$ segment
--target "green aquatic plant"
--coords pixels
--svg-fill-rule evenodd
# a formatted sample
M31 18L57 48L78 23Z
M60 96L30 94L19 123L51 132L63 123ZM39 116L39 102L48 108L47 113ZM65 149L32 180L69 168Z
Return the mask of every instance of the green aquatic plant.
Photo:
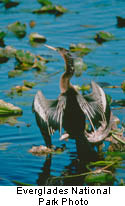
M36 84L35 82L31 82L31 81L24 80L24 86L25 86L29 88L33 88Z
M8 30L9 30L15 34L17 36L15 37L22 38L26 35L26 24L23 24L18 21L17 21L13 23L8 25Z
M6 33L4 31L0 30L0 46L3 47L5 46L4 39L6 35Z
M4 100L0 100L0 115L2 116L7 115L5 116L10 115L18 115L22 114L22 109L18 107L13 105L13 104L5 102Z
M79 77L80 76L82 75L83 71L86 71L87 69L87 64L85 63L84 62L82 58L75 58L74 63L75 72L75 76Z
M12 70L8 72L8 77L11 78L18 76L19 76L24 72L21 70Z
M111 68L109 67L107 67L97 66L97 64L93 71L89 71L88 74L88 75L93 76L104 76L110 74L110 72Z
M39 4L40 3L43 7L44 6L52 5L52 2L48 0L37 0Z
M16 55L15 55L17 60L21 63L30 64L28 65L33 65L35 60L35 55L34 55L28 51L25 52L24 50L18 50L16 51Z
M33 34L32 32L29 36L29 40L31 45L33 46L37 46L39 44L46 42L46 37L35 32Z
M109 32L101 31L95 34L97 35L94 36L94 40L98 43L100 44L107 41L114 40L115 38L115 36Z
M125 92L125 81L123 81L121 85L122 90Z
M80 43L76 44L70 44L70 50L71 52L75 52L79 54L81 56L86 55L92 51L93 50L89 48L83 43Z
M3 3L6 9L8 9L12 7L15 7L19 5L19 2L15 1L7 0L0 0L0 3Z
M15 95L22 96L23 92L28 91L33 88L36 84L35 82L32 82L25 80L24 79L23 84L22 86L18 85L14 87L12 87L8 94L11 98L12 97Z
M33 13L38 14L43 14L47 13L56 15L57 16L61 15L67 12L68 10L62 6L60 5L47 5L45 6L44 6L41 8L33 11Z

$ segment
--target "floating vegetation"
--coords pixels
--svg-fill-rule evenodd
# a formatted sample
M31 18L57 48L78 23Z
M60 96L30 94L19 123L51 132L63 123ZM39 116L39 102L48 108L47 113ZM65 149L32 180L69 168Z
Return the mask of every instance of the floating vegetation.
M34 55L28 51L24 52L24 50L17 50L16 53L16 59L21 63L30 64L28 65L33 65L35 60L35 55Z
M0 143L0 151L3 150L4 150L4 151L8 149L8 147L11 143L6 142L4 143Z
M12 70L8 72L8 77L11 78L18 76L19 76L24 72L20 70Z
M13 104L5 102L6 101L0 100L0 115L2 116L7 115L5 116L10 115L21 115L22 113L22 109L18 107L13 105Z
M85 177L84 182L89 185L108 185L106 184L110 185L111 184L112 185L115 179L113 174L111 173L102 172L100 173L94 174L90 174Z
M49 148L43 145L38 146L34 146L28 151L31 153L38 156L49 154L59 154L63 152L66 148L65 144L63 144L62 147L55 147Z
M15 34L17 36L15 37L22 38L26 35L26 24L23 24L18 21L17 21L13 23L8 25L8 30L9 30Z
M8 96L13 97L15 95L22 96L22 94L24 91L28 91L31 89L27 87L23 85L24 86L18 86L11 88L11 90L8 94Z
M41 8L33 11L33 13L38 14L43 14L48 13L49 14L53 14L57 16L59 16L67 12L68 10L62 6L60 5L46 5Z
M36 84L35 82L31 82L24 80L24 85L20 86L19 85L12 88L11 87L11 91L7 94L11 97L13 97L15 95L22 96L22 94L24 91L28 91L33 88Z
M97 33L94 38L95 41L100 44L107 41L114 40L115 38L116 37L112 34L108 32L100 31L102 32Z
M125 81L123 81L121 85L122 90L125 92Z
M117 20L117 26L118 28L122 28L125 27L125 18L119 17L121 16L116 16Z
M106 166L102 167L95 168L95 170L90 170L89 168L89 171L84 173L71 175L67 175L58 177L54 177L48 178L47 186L48 185L54 185L58 183L59 183L59 186L61 181L62 185L65 183L63 182L67 180L73 181L76 178L81 180L81 178L85 178L84 179L85 184L92 185L113 185L113 184L116 179L114 175L111 171L113 167L117 164L118 160L113 160L115 161L109 162L107 160Z
M91 87L89 84L85 84L87 85L82 85L80 88L80 89L84 94L85 91L89 91Z
M14 48L10 46L6 46L5 48L0 48L0 63L4 63L8 61L10 59L8 58L15 57L16 48L15 50Z
M39 44L47 42L46 41L46 37L37 33L31 33L29 36L29 40L31 45L33 46L37 46Z
M78 44L70 44L70 51L72 52L76 52L81 56L86 55L92 51L92 49L88 48L84 43L80 43Z
M1 47L5 47L4 38L6 35L6 33L5 32L0 30L0 45Z
M34 20L31 20L29 23L29 24L31 28L35 27L36 23Z
M19 2L15 1L7 0L0 0L0 3L3 3L6 9L8 9L12 7L15 7L19 5Z
M114 106L125 106L125 99L120 99L122 100L113 100L111 105Z
M48 0L37 0L39 4L40 3L43 7L44 6L52 5L52 2Z
M32 68L38 69L36 70L39 71L45 71L46 67L45 65L45 61L43 60L36 59Z
M6 56L6 55L4 51L6 51L2 48L0 48L0 64L5 63L10 59Z
M37 84L34 82L24 80L24 86L25 86L29 88L32 88Z
M28 51L24 52L24 50L17 50L16 55L15 54L17 61L18 59L18 64L16 65L15 70L18 70L27 71L33 68L35 68L39 71L41 71L45 70L46 66L45 67L46 59L42 57L39 55L35 55L31 53Z
M4 123L11 125L9 126L13 126L19 124L19 121L16 119L22 115L17 115L15 116L0 116L0 124L6 124Z
M82 58L76 58L74 61L75 75L78 77L82 75L83 71L87 70L87 64L84 63Z
M93 71L89 71L88 74L91 76L104 76L110 74L110 72L111 68L109 67L103 67L95 65L95 67Z

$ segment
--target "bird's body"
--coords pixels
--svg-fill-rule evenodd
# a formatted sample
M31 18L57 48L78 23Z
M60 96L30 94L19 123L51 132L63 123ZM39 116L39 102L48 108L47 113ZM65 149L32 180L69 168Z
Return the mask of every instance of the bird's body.
M85 139L85 132L89 138L89 134L85 130L85 125L86 117L90 122L92 129L92 131L95 131L95 126L99 124L101 133L105 133L109 119L110 119L110 115L107 115L107 111L109 108L108 114L110 114L110 110L107 102L106 97L104 92L99 85L92 81L92 93L84 96L78 91L76 89L72 84L71 86L70 80L74 73L74 64L73 59L69 51L62 48L55 48L48 46L48 47L53 49L59 52L65 61L66 67L66 71L62 75L60 81L60 88L61 92L59 96L56 100L47 100L41 91L38 91L34 99L33 106L33 110L35 113L37 123L44 138L47 147L51 147L52 143L51 140L51 136L55 130L59 130L61 136L63 127L65 131L69 137L77 139L81 138ZM101 131L101 125L103 129ZM96 125L93 124L96 122ZM105 136L105 134L102 135Z
M85 127L85 115L81 109L78 103L77 98L78 93L73 89L75 88L70 88L63 94L66 98L66 107L64 111L63 120L62 119L63 124L62 125L64 129L70 136L70 137L75 138L79 136L84 131Z

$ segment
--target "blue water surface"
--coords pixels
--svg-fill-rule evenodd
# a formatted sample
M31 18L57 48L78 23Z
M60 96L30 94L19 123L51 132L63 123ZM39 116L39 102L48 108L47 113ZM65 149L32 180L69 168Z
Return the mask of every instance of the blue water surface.
M59 17L47 14L41 15L33 14L32 11L36 9L40 8L40 4L35 0L21 0L19 6L8 9L5 9L2 3L0 6L0 29L6 31L5 44L15 47L17 49L23 49L32 53L47 56L58 60L47 64L47 68L45 72L39 74L34 70L22 73L24 74L15 78L8 78L8 72L15 68L15 60L11 59L6 63L0 65L0 99L14 104L22 108L23 112L22 116L18 118L19 122L18 125L12 126L5 124L0 125L0 144L8 143L7 148L4 150L0 149L0 185L14 185L14 180L34 185L45 185L44 179L47 175L56 176L60 176L65 172L72 169L73 174L73 166L70 166L73 159L77 158L75 144L74 140L70 140L66 144L67 149L62 154L54 155L50 158L52 161L48 161L46 156L34 156L27 151L34 145L44 144L42 137L36 123L34 115L32 112L32 102L35 94L39 89L42 90L46 97L52 99L57 98L60 92L59 85L59 79L64 70L64 63L59 54L41 46L36 48L32 47L29 43L29 34L32 32L37 32L47 38L47 44L57 47L60 46L68 49L71 43L87 43L90 48L94 48L92 52L84 57L84 61L88 64L95 64L102 67L111 67L110 74L103 76L91 76L87 73L94 70L92 66L79 77L74 76L71 83L80 85L90 83L91 79L97 82L104 82L113 85L121 86L121 84L125 78L125 74L122 69L125 68L125 28L117 28L116 16L121 16L125 18L125 1L119 0L76 0L71 1L63 0L64 1L55 0L51 1L55 4L60 4L68 9L69 12ZM24 79L27 80L39 82L32 90L26 92L21 96L15 96L14 98L10 98L7 94L10 89L11 88L17 85L22 85ZM16 38L14 34L7 30L7 25L16 21L20 21L27 24L27 33L25 37L21 39ZM104 31L111 32L116 38L116 40L106 42L99 46L94 40L94 35L100 31ZM120 87L116 89L105 89L106 94L110 94L113 100L117 100L124 99L124 93ZM113 111L119 118L122 123L125 119L125 109ZM57 146L61 146L62 142L59 141L59 135L57 132L53 138L53 144ZM117 179L125 179L124 173L123 169L119 169L117 173ZM32 20L36 21L36 25L34 28L30 28L29 23ZM46 169L46 164L49 164L50 171ZM27 123L32 126L27 127ZM83 26L85 25L90 25L87 27Z

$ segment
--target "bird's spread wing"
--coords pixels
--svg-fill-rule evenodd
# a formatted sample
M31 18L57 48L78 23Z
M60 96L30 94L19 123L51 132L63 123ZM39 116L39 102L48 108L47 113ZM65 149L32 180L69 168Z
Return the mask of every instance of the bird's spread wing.
M93 129L93 131L95 127L102 123L106 125L108 124L110 117L110 112L109 108L104 91L102 89L99 85L94 82L92 82L92 93L84 96L80 94L77 95L77 101L78 101L80 106L82 110L89 120L91 125Z
M44 96L41 91L38 91L36 95L35 96L33 104L33 111L35 112L37 119L37 123L40 128L40 130L46 134L50 134L49 135L53 134L55 130L60 130L60 134L61 133L62 125L63 112L65 108L66 104L66 100L64 96L58 96L60 97L56 100L47 100Z

